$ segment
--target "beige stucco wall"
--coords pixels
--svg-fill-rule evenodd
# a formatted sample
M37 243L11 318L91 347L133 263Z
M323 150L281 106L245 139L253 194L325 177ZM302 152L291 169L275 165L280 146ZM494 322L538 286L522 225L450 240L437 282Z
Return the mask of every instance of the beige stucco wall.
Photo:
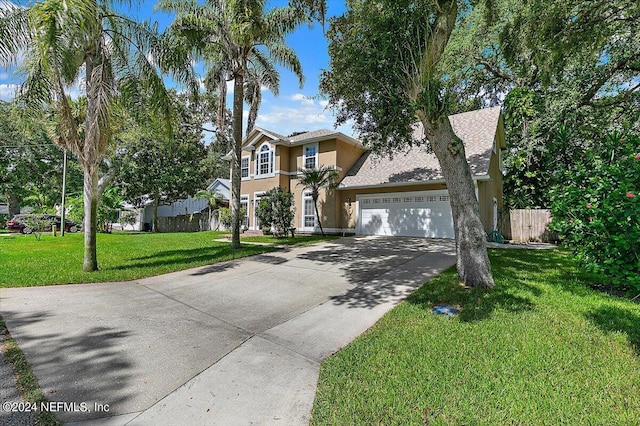
M318 207L323 228L336 228L336 208L335 191L321 191L318 202ZM318 165L327 167L336 166L336 153L337 141L333 139L318 142ZM290 190L293 194L295 207L294 225L297 229L303 227L303 187L299 185L297 177L291 176ZM290 164L296 167L292 167L292 171L297 170L303 166L303 146L297 146L291 148Z
M478 199L480 212L480 216L486 232L491 232L493 229L493 198L496 198L498 205L498 216L503 207L503 199L502 195L503 189L503 179L502 174L499 168L499 157L497 153L492 153L490 161L490 180L482 181L478 181Z
M360 189L322 191L319 200L319 207L323 228L355 228L356 212L356 195L361 194L386 193L438 190L447 189L444 183L426 184L379 187ZM249 226L254 227L254 194L279 186L289 190L293 193L295 210L294 225L297 229L303 226L303 188L297 184L297 178L288 174L278 173L274 177L242 181L241 194L249 194ZM487 233L493 229L493 196L498 200L498 209L502 209L502 175L499 169L499 156L493 152L490 162L490 170L491 180L478 181L478 197L481 219ZM336 139L325 140L318 143L319 160L317 164L327 166L336 166L341 180L362 154L364 149ZM280 145L276 147L275 170L293 173L302 166L303 146L290 147ZM243 151L243 156L250 156L250 174L255 172L255 157L251 151ZM255 144L257 148L268 138L264 137ZM350 198L352 207L347 206Z
M289 174L297 171L303 164L303 145L291 147L276 145L275 171L288 173L277 173L274 177L245 180L241 182L241 194L249 195L249 226L254 228L254 193L263 192L278 186L293 193L295 210L294 221L294 226L299 229L303 224L303 188L297 184L297 178ZM354 147L335 138L318 142L318 164L326 166L338 166L341 179L351 166L360 156L362 149ZM334 228L339 227L342 214L335 190L321 191L318 204L323 228ZM250 174L253 175L255 171L255 156L253 151L243 151L243 156L250 156ZM270 140L263 136L255 145L257 149L265 141ZM345 151L339 161L337 151Z

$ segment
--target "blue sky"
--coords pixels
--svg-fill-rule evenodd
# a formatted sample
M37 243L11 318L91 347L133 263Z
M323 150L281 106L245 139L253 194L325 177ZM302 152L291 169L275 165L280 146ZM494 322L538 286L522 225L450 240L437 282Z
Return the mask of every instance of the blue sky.
M301 62L306 79L304 87L300 88L296 77L289 71L282 69L280 95L276 98L268 91L263 91L263 100L257 121L258 126L286 135L295 131L314 130L322 128L334 129L335 115L329 110L325 110L326 103L316 98L319 93L318 82L321 69L328 67L327 42L323 34L323 28L318 22L312 26L304 25L287 38L288 45L296 51ZM129 13L141 19L148 19L158 22L161 29L167 26L173 19L170 15L153 11L156 1L142 1ZM15 84L20 83L20 78L5 70L0 70L0 99L7 100L11 99L15 91ZM328 10L328 17L340 15L345 11L345 0L327 0ZM354 136L350 125L344 125L337 129L351 136ZM268 7L285 4L286 0L271 0ZM231 106L230 96L227 105Z

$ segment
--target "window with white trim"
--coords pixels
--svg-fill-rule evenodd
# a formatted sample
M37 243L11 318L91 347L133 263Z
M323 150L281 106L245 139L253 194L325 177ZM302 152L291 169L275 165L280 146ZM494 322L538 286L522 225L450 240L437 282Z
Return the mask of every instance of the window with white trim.
M315 213L315 208L314 204L313 199L310 192L303 192L303 227L307 228L311 228L315 227L316 220Z
M248 228L249 222L249 195L241 195L240 200L240 205L241 209L244 209L244 216L242 219L241 227Z
M268 144L263 144L260 149L256 154L256 176L272 174L274 170L274 152Z
M246 156L248 157L242 157L241 160L241 178L248 178L249 176L249 171L250 157Z
M313 144L305 145L303 149L303 167L306 169L316 169L318 162L318 144Z

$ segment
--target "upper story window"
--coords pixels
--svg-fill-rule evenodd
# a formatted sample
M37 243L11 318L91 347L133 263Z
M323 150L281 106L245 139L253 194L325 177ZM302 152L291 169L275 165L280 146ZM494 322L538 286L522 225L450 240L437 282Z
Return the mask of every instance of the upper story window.
M303 167L306 169L313 169L317 168L318 160L318 144L310 144L304 146L303 157Z
M272 174L274 171L274 152L268 144L263 144L259 150L256 154L256 175L263 175Z
M250 157L242 157L241 160L241 178L248 178L249 176L249 169Z

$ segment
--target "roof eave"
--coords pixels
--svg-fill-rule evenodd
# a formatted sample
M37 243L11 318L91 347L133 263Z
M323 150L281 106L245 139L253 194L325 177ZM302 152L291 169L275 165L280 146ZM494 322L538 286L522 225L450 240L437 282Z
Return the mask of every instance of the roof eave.
M446 184L446 181L443 179L432 179L434 180L420 181L398 182L390 182L364 185L342 186L338 185L337 190L355 190L359 189L384 188L392 187L409 186L418 186L425 185L442 184ZM491 177L487 175L477 175L472 177L473 182L482 181L487 181L491 180Z

